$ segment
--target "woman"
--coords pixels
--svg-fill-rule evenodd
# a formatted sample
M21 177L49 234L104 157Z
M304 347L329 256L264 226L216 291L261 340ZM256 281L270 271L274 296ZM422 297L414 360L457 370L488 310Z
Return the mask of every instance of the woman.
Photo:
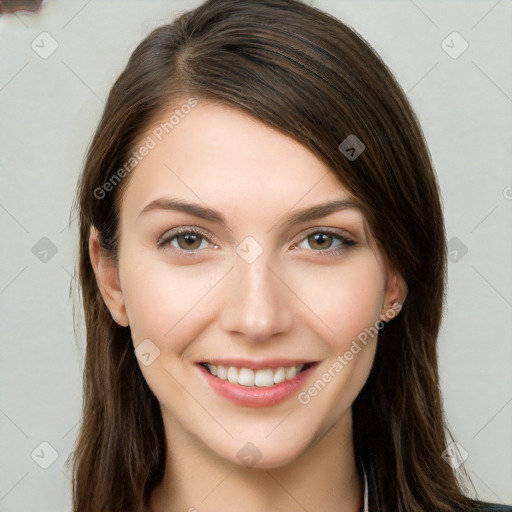
M436 341L442 316L446 274L445 234L438 186L420 126L399 85L374 51L355 33L336 19L295 0L210 0L170 24L156 29L137 47L114 86L88 154L76 198L81 227L79 273L87 333L83 421L73 457L74 511L204 511L323 510L402 512L474 510L512 510L506 506L477 502L465 496L450 461L438 376Z

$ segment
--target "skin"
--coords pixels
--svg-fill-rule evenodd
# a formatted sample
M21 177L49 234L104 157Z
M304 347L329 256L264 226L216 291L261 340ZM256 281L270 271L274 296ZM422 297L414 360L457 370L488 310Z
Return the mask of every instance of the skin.
M320 510L358 512L362 506L364 488L354 461L351 405L368 377L375 354L375 337L307 404L300 403L295 395L281 404L265 408L240 407L214 392L194 363L214 357L265 359L277 357L298 358L321 362L301 390L307 389L327 371L364 329L373 326L396 303L403 303L407 288L402 278L383 263L383 258L365 234L363 213L355 207L284 229L284 218L296 210L330 200L352 198L329 169L309 149L239 110L201 101L136 167L121 201L119 264L112 263L100 249L95 228L90 231L90 255L103 298L115 321L130 328L135 348L148 337L161 353L149 366L138 363L146 381L160 403L169 448L163 482L151 493L151 511L247 512ZM228 227L181 212L157 209L138 215L149 202L164 196L177 197L219 210L226 218ZM177 226L203 228L210 240L199 237L191 250L181 235L162 248L156 246L159 239ZM255 239L264 252L249 264L234 250L248 235ZM236 455L247 442L255 444L262 458L249 468ZM336 236L317 241L311 236L328 227L358 243L349 248ZM344 246L340 254L327 254ZM196 251L195 257L182 253Z

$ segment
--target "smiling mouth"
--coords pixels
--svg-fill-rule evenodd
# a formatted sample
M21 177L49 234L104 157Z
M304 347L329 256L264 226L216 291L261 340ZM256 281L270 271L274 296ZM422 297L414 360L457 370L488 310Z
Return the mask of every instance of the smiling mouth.
M240 368L232 366L215 365L210 363L199 363L208 370L210 374L221 380L247 387L270 387L293 379L298 375L318 363L307 363L294 366L262 369L255 370L243 367Z

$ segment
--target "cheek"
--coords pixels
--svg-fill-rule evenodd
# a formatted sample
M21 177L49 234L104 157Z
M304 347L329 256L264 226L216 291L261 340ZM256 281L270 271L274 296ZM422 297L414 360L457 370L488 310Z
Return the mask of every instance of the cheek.
M191 265L173 266L161 259L145 257L141 255L140 259L127 260L125 267L128 271L121 277L123 285L123 293L133 339L135 345L147 337L152 340L162 349L171 342L174 351L178 352L183 349L188 341L201 331L204 317L201 313L209 293L223 274L221 270ZM188 339L177 335L186 326Z
M373 325L378 321L385 295L384 289L385 281L384 274L379 264L370 250L366 250L359 253L339 266L316 266L314 276L309 271L302 274L310 277L301 280L300 284L297 288L297 294L311 310L313 320L318 327L321 337L337 345L341 351L366 328Z
M135 346L147 337L163 348L172 341L173 351L179 352L204 329L208 319L208 312L212 312L211 294L218 283L222 288L222 281L230 265L172 265L165 261L165 257L150 255L139 248L127 253L120 270L124 299ZM310 263L292 265L290 273L285 271L282 276L292 291L288 305L304 321L314 326L321 338L339 345L340 350L366 328L374 324L378 320L384 298L385 273L369 248L360 248L357 253L352 253L340 264L315 265ZM185 325L188 333L185 339L180 333Z

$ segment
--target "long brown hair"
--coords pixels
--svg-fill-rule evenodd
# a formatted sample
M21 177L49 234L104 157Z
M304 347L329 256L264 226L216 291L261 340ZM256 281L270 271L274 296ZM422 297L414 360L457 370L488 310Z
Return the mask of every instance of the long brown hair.
M103 250L116 261L120 203L131 174L127 173L116 187L104 187L126 162L151 124L179 98L190 97L221 103L248 113L300 142L328 165L342 184L366 207L368 225L388 263L402 275L408 286L408 295L400 314L380 331L375 359L369 378L353 405L354 441L356 460L364 465L374 493L370 509L385 512L452 511L473 506L455 472L442 456L450 432L445 423L439 381L436 343L445 301L446 253L444 224L437 179L419 123L399 84L385 64L362 37L335 18L298 0L210 0L151 32L134 51L110 92L105 110L88 151L75 202L79 217L79 257L78 280L81 286L86 332L83 415L80 433L72 456L74 512L140 511L163 474L166 445L159 403L148 387L137 364L129 329L115 323L101 297L90 260L88 246L91 225L98 229ZM366 150L350 162L338 147L351 133L364 143Z

